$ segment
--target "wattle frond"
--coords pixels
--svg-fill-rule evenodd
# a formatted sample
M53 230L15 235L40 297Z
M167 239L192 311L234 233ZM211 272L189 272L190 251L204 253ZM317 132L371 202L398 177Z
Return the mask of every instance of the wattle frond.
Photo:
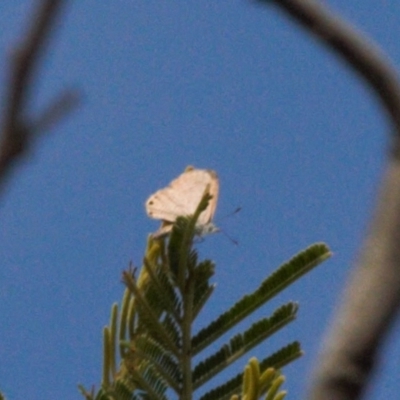
M146 360L150 362L157 372L168 384L172 388L177 392L179 391L179 386L182 380L182 374L175 356L170 353L166 352L164 348L158 343L148 337L144 336L139 338L135 342L135 354L140 364L140 359Z
M152 336L157 338L157 340L162 341L166 349L170 351L176 355L179 354L179 351L174 340L170 335L170 333L163 325L159 320L159 316L153 310L148 303L144 295L137 286L135 281L133 277L127 273L123 275L125 283L130 291L134 294L138 312L139 312L140 318L141 323L147 327L147 330Z
M270 318L265 318L253 324L251 327L241 334L237 334L230 340L228 344L223 345L219 350L205 360L200 362L194 369L193 376L194 388L198 388L217 374L229 366L240 357L295 318L298 307L296 303L289 303L277 309Z
M119 322L118 336L119 342L119 353L122 358L124 354L124 347L121 343L125 341L127 337L128 331L128 326L129 320L128 316L129 312L129 306L132 298L131 293L128 289L125 289L121 303L121 310Z
M135 383L137 392L143 391L146 398L154 400L167 400L165 393L168 387L166 383L151 364L147 361L143 361L140 366L139 370L132 370L130 374L132 381Z
M224 313L209 325L201 330L193 338L192 344L194 353L196 354L212 343L227 331L289 285L330 256L330 252L328 248L325 244L318 243L311 246L298 254L289 261L276 270L275 272L262 282L258 289L251 294L245 296L234 305L231 309Z
M182 342L181 332L175 321L170 315L166 314L162 320L162 324L169 337L170 337L176 347L178 348L181 346Z
M269 367L273 367L274 368L279 369L283 367L303 355L299 341L296 341L282 348L260 362L261 369L264 370Z
M204 305L210 297L215 289L215 285L204 284L204 285L195 288L194 300L193 309L193 321L196 319L199 313Z
M155 298L158 303L162 305L162 310L168 312L174 316L177 321L179 320L179 316L181 312L181 299L177 295L174 285L164 268L159 266L154 269L145 260L144 267L148 272L151 283L148 288L148 294L146 297L151 297Z
M215 285L210 283L210 278L214 275L215 265L214 263L208 260L206 260L199 263L193 271L193 279L195 283L194 287L193 308L193 321L195 319L205 303L214 291Z
M270 367L265 370L266 371L261 372L260 365L257 358L252 357L249 361L244 370L243 383L241 393L241 398L248 400L259 400L262 395L266 395L265 400L281 400L285 397L286 393L285 391L279 391L281 386L285 380L284 376L282 375L280 371ZM239 396L235 395L230 399L239 398Z
M293 342L276 352L259 363L260 367L260 373L262 373L269 368L279 369L286 365L290 362L302 355L299 342ZM241 386L242 388L244 374L240 373L223 384L213 389L201 396L199 400L230 400L231 396L241 392Z

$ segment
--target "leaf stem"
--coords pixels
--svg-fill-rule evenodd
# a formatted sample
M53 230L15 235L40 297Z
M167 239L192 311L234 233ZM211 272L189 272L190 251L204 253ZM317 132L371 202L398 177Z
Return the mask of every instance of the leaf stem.
M191 363L192 359L192 342L191 338L192 332L191 332L193 317L193 311L194 289L195 289L194 282L195 277L192 270L190 268L188 272L188 277L183 295L183 307L184 311L182 325L182 362L183 382L181 400L191 400L193 391L192 372L192 367Z

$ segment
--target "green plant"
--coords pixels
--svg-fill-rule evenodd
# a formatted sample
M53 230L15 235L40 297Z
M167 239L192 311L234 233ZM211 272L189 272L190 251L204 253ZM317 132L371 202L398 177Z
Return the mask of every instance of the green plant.
M265 279L253 293L244 296L226 312L196 333L192 331L194 321L213 293L214 285L210 282L215 266L211 260L199 261L197 253L193 246L196 233L196 222L199 215L207 206L210 196L206 193L193 216L177 218L169 238L158 239L149 238L146 252L140 272L131 266L122 276L126 286L120 311L115 303L112 308L110 325L104 329L104 363L101 389L96 394L79 387L87 400L164 399L171 397L186 400L192 399L194 392L246 353L294 319L299 306L292 302L282 305L269 317L260 319L242 332L234 336L208 356L194 366L194 357L202 356L202 352L275 295L330 256L330 251L325 244L315 244L298 254ZM283 398L284 394L276 392L283 381L279 369L300 356L302 352L298 342L292 342L260 361L252 358L244 372L236 375L226 382L203 395L200 400L233 399L240 395L248 400L255 399L264 394L270 399Z

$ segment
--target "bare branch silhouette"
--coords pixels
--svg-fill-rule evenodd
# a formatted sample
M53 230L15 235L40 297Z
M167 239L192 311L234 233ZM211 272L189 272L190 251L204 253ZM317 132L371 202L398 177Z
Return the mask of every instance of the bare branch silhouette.
M77 95L71 91L66 91L59 96L36 121L30 121L27 115L27 105L37 66L44 51L46 43L50 35L60 9L65 0L42 0L31 26L21 44L13 50L9 63L9 80L6 94L5 111L3 118L1 131L2 135L0 149L0 180L2 184L15 162L25 153L32 141L39 132L50 127L74 107L77 102Z
M266 3L273 3L281 8L305 27L318 38L324 42L327 47L337 53L349 66L363 77L368 85L373 89L387 111L396 130L400 133L400 84L397 71L391 65L388 59L376 45L353 27L327 9L321 2L314 0L257 0Z
M357 267L353 272L345 290L343 303L337 313L331 330L327 335L319 362L315 369L314 381L308 398L314 400L352 400L360 398L376 366L380 348L390 326L396 316L400 303L400 98L400 83L396 72L387 59L377 47L352 27L336 16L320 3L314 0L273 0L269 2L281 8L321 40L330 49L336 52L352 69L358 73L373 90L380 100L388 114L394 127L387 168L382 179L382 185L374 217L362 248Z

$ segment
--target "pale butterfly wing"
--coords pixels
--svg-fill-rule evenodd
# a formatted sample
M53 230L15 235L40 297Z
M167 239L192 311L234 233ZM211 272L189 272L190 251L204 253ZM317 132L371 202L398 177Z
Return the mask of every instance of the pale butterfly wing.
M178 216L193 215L197 208L202 197L206 190L213 196L207 208L199 216L196 227L197 233L201 235L208 233L215 232L217 229L211 221L215 213L218 198L219 184L217 175L215 171L189 168L166 187L160 190L150 196L146 203L146 211L151 218L163 220L163 224L159 231L155 233L155 236L160 236L167 233L172 229L172 225Z

